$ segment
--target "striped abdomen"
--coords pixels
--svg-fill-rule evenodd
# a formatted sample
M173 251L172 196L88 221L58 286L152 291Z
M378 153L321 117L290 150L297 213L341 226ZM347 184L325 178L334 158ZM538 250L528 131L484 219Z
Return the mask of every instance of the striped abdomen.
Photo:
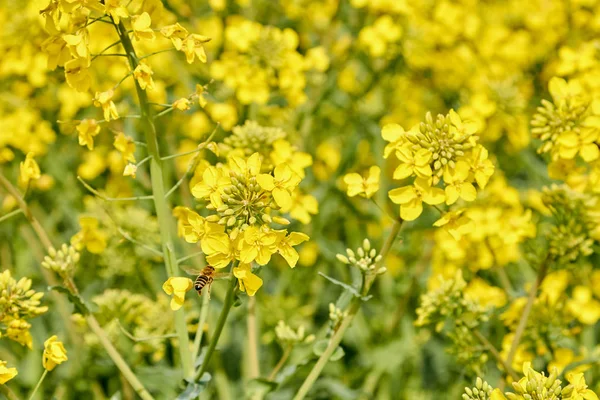
M205 275L199 275L195 281L194 286L195 289L198 293L200 295L203 288L208 284L212 283L214 277Z

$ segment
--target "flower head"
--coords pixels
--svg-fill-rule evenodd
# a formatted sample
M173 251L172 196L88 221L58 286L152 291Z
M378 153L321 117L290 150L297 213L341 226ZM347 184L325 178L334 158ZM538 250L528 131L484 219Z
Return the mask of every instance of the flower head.
M57 336L53 335L48 339L44 343L44 349L42 361L43 366L46 370L51 371L58 365L68 360L67 353L62 342L58 340Z
M137 81L142 90L150 89L148 90L154 90L154 82L152 76L154 73L149 65L143 62L135 68L134 73L134 77Z
M238 279L239 287L242 292L246 292L250 296L254 296L263 283L262 279L256 275L252 273L252 269L250 264L242 263L233 269L234 277Z
M104 92L96 92L94 99L94 105L97 107L102 107L103 111L104 119L107 121L119 119L119 115L115 104L112 99L114 95L114 89L110 89Z
M6 367L7 363L8 362L4 361L0 360L0 385L3 385L7 382L15 377L18 373L17 369L13 367L10 368Z
M84 119L77 125L76 129L78 133L78 138L80 146L87 146L88 150L93 150L94 146L94 137L100 133L100 127L95 119Z
M175 311L181 308L184 303L185 299L185 293L193 288L193 283L191 279L182 277L170 277L164 283L162 287L164 292L168 295L173 295L170 304L171 309Z
M41 172L39 167L37 163L34 158L34 154L30 151L26 156L25 160L20 163L20 167L19 182L22 186L27 186L32 180L35 181L41 177Z
M344 176L344 181L347 186L347 196L352 197L359 195L368 198L372 197L378 190L381 170L378 166L371 166L368 175L365 179L359 173L351 173Z

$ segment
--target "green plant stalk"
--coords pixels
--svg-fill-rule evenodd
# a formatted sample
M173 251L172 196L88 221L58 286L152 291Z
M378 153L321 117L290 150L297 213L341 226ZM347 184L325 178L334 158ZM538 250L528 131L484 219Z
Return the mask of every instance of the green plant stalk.
M141 117L148 152L151 157L150 164L150 172L153 197L160 229L161 241L167 275L171 277L176 276L178 268L172 237L173 225L170 213L170 208L165 197L165 188L162 164L156 131L148 98L146 93L134 79L140 105ZM179 350L184 376L189 378L193 373L193 368L189 340L185 318L185 310L181 308L175 312L175 326L179 341ZM127 55L132 71L138 66L139 62L132 43L122 22L115 26Z
M35 397L35 396L46 376L48 372L47 368L46 370L45 368L44 371L37 383L35 387L30 395L28 399L31 400Z
M5 384L1 385L0 386L0 393L4 393L8 400L20 400L18 396Z
M205 326L209 311L210 303L209 304L210 299L209 295L205 294L202 299L202 303L197 330L194 339L192 355L192 359L194 363L195 363L199 353Z
M550 261L548 257L541 265L534 283L530 290L528 298L520 319L506 360L506 364L512 368L512 362L515 356L521 338L525 330L529 316L531 312L538 290L546 275Z
M203 361L202 365L196 374L193 380L198 381L207 370L211 358L216 348L219 339L234 301L237 285L237 280L232 272L230 280L230 285L227 292L222 310L219 316L218 321L210 341L208 349Z
M256 301L255 297L250 297L248 300L247 329L248 335L248 379L254 379L260 377L260 370L258 350L258 339L257 334L258 330L257 326L256 307Z
M305 380L293 400L299 400L304 399L307 394L314 384L333 353L341 342L345 333L361 306L362 300L358 297L354 297L351 302L348 309L348 313L337 330L331 338L327 347L314 366ZM377 268L383 264L402 226L403 220L396 220L388 237L382 248L380 254L382 257ZM367 295L377 275L376 272L365 276L361 292L362 297Z
M87 323L90 328L96 335L110 357L117 366L125 378L140 397L144 400L155 400L152 396L145 388L120 354L110 341L105 332L91 313L86 318Z

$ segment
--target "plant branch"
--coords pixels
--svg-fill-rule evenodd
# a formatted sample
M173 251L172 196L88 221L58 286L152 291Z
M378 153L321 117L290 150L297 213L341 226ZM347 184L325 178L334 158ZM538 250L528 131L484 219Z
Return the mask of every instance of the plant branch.
M331 338L327 347L314 366L305 380L293 400L299 400L304 399L321 373L333 353L341 342L346 331L349 327L353 319L359 310L362 302L361 298L357 297L353 297L352 301L348 309L348 313L337 330ZM368 293L374 281L378 271L382 266L402 226L403 221L400 219L395 222L389 235L381 250L380 254L382 257L378 265L376 271L365 276L361 293L361 297L365 297Z
M196 334L194 338L192 353L192 361L195 363L199 353L205 326L209 311L210 301L210 297L206 294L203 296L201 309Z
M525 307L522 312L508 355L506 361L506 365L512 366L512 362L515 356L521 338L525 330L529 316L531 312L538 290L546 275L550 261L548 256L539 269L538 274L530 291Z
M248 352L249 370L248 379L254 379L260 377L260 368L258 350L257 324L256 317L256 301L255 297L250 297L248 300L247 327L248 339Z
M504 360L496 348L481 332L475 329L472 331L474 335L480 342L494 357L503 367L506 373L507 373L516 381L520 380L518 376L512 368L511 365Z
M278 373L285 364L285 363L289 357L293 348L293 346L292 345L288 345L284 350L284 351L280 359L273 369L269 375L267 379L271 381L274 381Z
M205 357L202 365L196 373L194 379L196 382L207 371L210 360L215 350L229 313L234 302L235 295L237 288L237 280L232 272L230 279L230 285L225 297L225 301L214 331Z
M153 198L159 224L162 248L162 252L164 256L166 273L170 277L176 276L178 270L177 259L175 254L172 233L174 229L170 206L166 200L165 191L164 172L160 155L157 132L153 121L153 117L147 94L140 86L138 82L134 80L139 101L143 130L145 135L148 153L152 158L150 162L150 174L153 193ZM189 339L184 308L175 311L175 325L179 340L179 354L182 365L184 377L190 377L193 373L193 365L191 357ZM139 63L134 47L123 23L114 24L115 28L128 57L131 70L135 70Z
M11 218L12 217L21 213L22 213L22 210L19 208L0 217L0 223Z
M96 196L105 201L109 201L113 202L120 201L127 201L148 200L155 198L153 195L145 196L131 197L115 198L106 196L101 193L86 182L79 176L77 178L82 184L86 189Z

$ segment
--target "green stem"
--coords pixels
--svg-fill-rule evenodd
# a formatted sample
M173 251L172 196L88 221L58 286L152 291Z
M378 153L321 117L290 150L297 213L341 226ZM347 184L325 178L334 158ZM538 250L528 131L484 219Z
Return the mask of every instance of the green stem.
M0 217L0 223L12 217L21 213L22 213L22 211L21 209L17 209Z
M234 302L235 294L237 287L237 279L232 273L230 280L230 285L224 301L225 301L213 334L211 338L209 346L201 367L196 374L194 380L198 381L207 370L211 358L214 352L232 306Z
M525 330L529 316L531 312L538 290L546 275L550 261L548 257L542 264L532 287L531 287L527 302L521 316L506 360L506 364L511 367L521 338Z
M153 120L152 112L146 92L140 86L135 80L136 89L140 105L141 119L146 140L148 152L152 158L150 162L151 181L153 193L153 197L160 229L161 240L166 270L169 277L177 276L178 267L172 238L173 224L169 205L165 198L165 184L163 178L164 173L159 148L156 130ZM193 367L190 350L188 333L185 318L185 312L183 308L175 312L175 325L179 340L179 350L184 376L189 378L193 373ZM139 63L132 43L122 22L115 26L129 60L131 69L135 70Z
M195 338L194 339L192 354L192 360L194 364L198 356L199 352L204 331L204 327L208 316L209 309L210 303L209 305L210 298L208 294L204 294L202 301L202 307L200 313L198 325Z
M29 400L32 400L36 394L41 385L45 378L48 372L49 371L45 369L39 380L36 385L29 397Z
M277 375L289 357L293 348L293 346L292 345L288 345L284 350L284 351L280 359L276 365L271 372L267 379L270 381L274 381Z
M18 396L5 384L1 385L0 386L0 393L4 393L8 400L20 400Z
M359 310L362 302L361 298L354 297L351 302L348 309L348 313L337 330L331 338L327 347L314 366L305 380L293 400L299 400L304 399L321 373L333 353L341 342L346 331L349 327L353 319ZM382 257L377 267L379 269L383 264L402 226L402 220L397 220L392 227L392 229L380 253ZM361 293L363 297L367 295L378 273L374 272L365 276Z
M89 314L86 318L89 328L94 332L105 349L122 374L139 396L144 400L154 400L154 399L139 380L135 374L108 338L106 333L99 324L93 315Z
M257 333L258 335L256 312L256 301L255 297L250 297L248 300L247 327L248 337L248 379L254 379L260 377L260 368L258 350L258 340Z

